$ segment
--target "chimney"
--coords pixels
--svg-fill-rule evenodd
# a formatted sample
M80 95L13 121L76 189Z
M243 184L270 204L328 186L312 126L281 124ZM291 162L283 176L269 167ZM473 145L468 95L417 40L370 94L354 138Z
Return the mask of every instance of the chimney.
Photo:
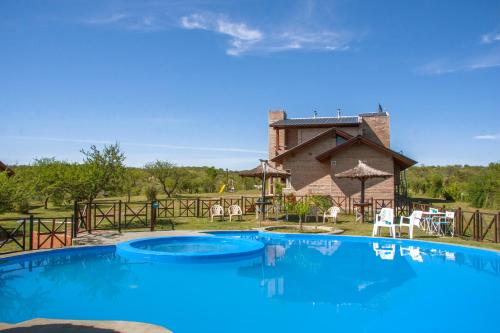
M269 161L279 153L280 147L284 147L285 139L285 129L276 129L270 125L278 121L287 119L286 111L282 110L270 110L268 114L268 155ZM271 166L275 167L274 163L270 161L269 163Z

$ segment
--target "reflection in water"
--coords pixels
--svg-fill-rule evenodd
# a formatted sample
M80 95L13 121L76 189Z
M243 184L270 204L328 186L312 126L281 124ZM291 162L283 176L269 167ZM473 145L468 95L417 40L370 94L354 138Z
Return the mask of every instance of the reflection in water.
M131 281L135 280L130 275L130 264L115 255L114 249L102 251L92 257L86 254L68 253L64 255L54 255L43 257L35 257L1 266L0 273L0 317L7 322L13 317L34 318L41 307L48 302L61 303L60 297L77 297L84 294L88 299L98 299L102 297L110 299L119 297L124 281ZM35 286L31 284L24 285L26 276L31 274L37 274L37 280L44 282ZM62 294L57 290L70 289L72 294ZM8 304L3 300L11 300Z
M396 250L395 245L372 245L376 252L374 256L370 250L371 244L350 242L342 243L337 240L302 240L268 241L264 263L239 268L238 273L243 276L259 279L261 284L265 288L268 297L295 302L343 304L350 303L366 303L380 295L388 292L392 289L401 285L416 275L411 267L402 256L395 256Z
M394 260L395 252L396 254L396 245L394 244L380 244L376 242L374 243L373 244L373 249L375 253L376 256L381 258L383 260Z

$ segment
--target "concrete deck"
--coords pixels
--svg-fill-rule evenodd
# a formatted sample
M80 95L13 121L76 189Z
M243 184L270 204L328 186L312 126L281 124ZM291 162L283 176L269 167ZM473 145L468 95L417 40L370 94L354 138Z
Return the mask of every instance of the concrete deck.
M120 233L116 231L96 231L91 234L85 234L81 235L77 238L73 239L73 245L76 246L103 245L112 245L121 242L139 238L154 237L177 236L185 236L189 235L204 236L208 235L200 231L180 230L174 230L172 231L152 231L126 232Z
M46 319L38 318L12 325L8 324L0 323L0 332L23 333L135 333L139 332L144 333L172 333L172 332L160 326L149 324L136 322L122 321L104 321L70 320Z

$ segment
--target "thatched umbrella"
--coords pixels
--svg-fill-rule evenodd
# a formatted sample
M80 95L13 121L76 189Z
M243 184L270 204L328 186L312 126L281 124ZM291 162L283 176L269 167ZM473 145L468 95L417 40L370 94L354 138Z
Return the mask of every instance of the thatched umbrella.
M359 159L358 165L350 169L340 173L335 174L335 177L339 178L343 178L358 179L361 181L361 209L362 221L364 221L365 187L365 183L367 179L376 178L388 178L394 175L390 173L373 168L367 165L360 160Z
M265 166L265 173L266 177L276 177L276 178L289 176L290 174L289 172L282 170L280 170L271 166L267 163ZM261 178L263 176L264 172L263 166L261 163L260 165L250 170L247 170L239 172L239 175L243 177L257 177Z
M261 214L259 214L259 224L265 217L265 206L270 203L266 199L266 178L277 178L286 177L290 175L290 173L286 171L275 168L269 165L267 160L260 160L262 164L250 170L241 171L239 174L242 177L258 177L262 179L262 197L255 203L261 207Z

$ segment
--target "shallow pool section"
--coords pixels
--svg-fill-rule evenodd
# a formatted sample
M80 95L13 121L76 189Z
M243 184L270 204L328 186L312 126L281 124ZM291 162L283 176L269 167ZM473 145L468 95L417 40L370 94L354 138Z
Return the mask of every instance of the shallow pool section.
M265 244L260 241L248 239L208 236L176 236L174 237L166 237L144 238L121 243L116 246L118 255L129 259L150 260L162 262L170 262L174 261L181 262L205 262L210 260L231 259L242 258L262 253Z
M239 333L370 332L399 333L447 332L459 333L482 332L498 332L498 302L500 298L500 253L428 242L362 237L268 233L264 232L215 232L203 237L205 241L231 246L232 242L220 243L222 238L237 241L257 241L264 245L264 249L250 257L227 260L210 259L204 263L171 261L159 262L143 255L132 258L118 254L121 250L113 246L63 249L0 260L0 322L14 323L34 318L52 318L84 320L128 320L162 325L176 333L197 332ZM135 251L174 253L178 259L179 253L213 252L212 243L198 244L187 241L166 245L158 238L156 242L135 242Z

